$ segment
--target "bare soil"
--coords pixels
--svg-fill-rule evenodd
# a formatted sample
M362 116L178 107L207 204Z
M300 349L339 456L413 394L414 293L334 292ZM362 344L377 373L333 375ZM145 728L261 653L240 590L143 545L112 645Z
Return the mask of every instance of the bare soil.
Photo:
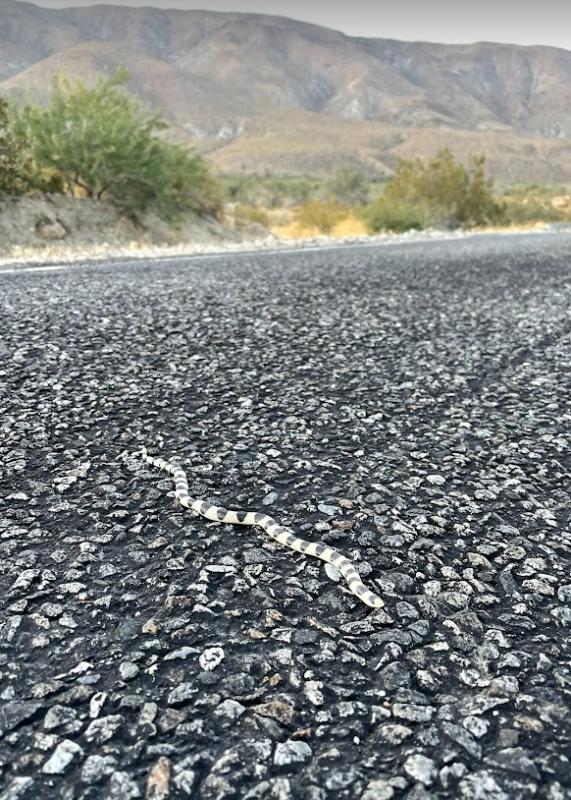
M12 198L0 198L0 256L15 256L32 248L49 253L55 248L59 251L70 249L101 247L117 248L129 246L208 245L246 241L253 237L253 231L233 231L216 220L189 217L177 225L169 225L151 213L135 221L112 204L57 195L47 195L34 197Z

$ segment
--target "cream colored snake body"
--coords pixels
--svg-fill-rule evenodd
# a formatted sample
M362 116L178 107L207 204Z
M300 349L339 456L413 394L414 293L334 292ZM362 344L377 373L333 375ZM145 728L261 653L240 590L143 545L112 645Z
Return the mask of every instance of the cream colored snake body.
M382 599L363 584L354 565L339 552L324 544L309 542L297 537L287 528L282 526L268 515L259 512L230 510L193 498L189 494L187 476L182 468L162 459L149 456L145 447L141 452L141 457L147 463L172 475L175 482L175 494L178 501L183 507L190 509L210 520L223 523L257 526L263 529L271 539L302 554L316 557L336 567L347 582L349 590L368 606L378 609L384 606Z

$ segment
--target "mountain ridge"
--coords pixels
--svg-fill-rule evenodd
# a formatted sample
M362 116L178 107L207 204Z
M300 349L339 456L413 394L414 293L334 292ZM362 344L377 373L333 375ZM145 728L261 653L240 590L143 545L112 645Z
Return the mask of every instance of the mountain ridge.
M571 180L571 52L557 48L480 42L468 45L449 45L352 36L310 23L259 14L98 5L85 8L48 9L12 0L2 0L5 9L0 20L0 93L45 95L57 70L91 81L125 63L133 73L129 89L149 105L158 106L172 125L172 135L192 142L218 165L230 170L316 172L330 169L336 159L381 174L390 171L396 159L419 141L424 155L433 152L444 139L462 152L469 150L468 140L488 154L493 173L502 180L548 179L557 172L562 180ZM275 151L262 156L252 145L261 138L274 140Z

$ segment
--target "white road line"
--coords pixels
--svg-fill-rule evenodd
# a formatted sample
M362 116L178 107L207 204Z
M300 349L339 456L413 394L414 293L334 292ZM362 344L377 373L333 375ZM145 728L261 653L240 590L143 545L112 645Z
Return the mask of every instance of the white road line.
M366 249L416 244L423 244L464 241L489 237L543 236L547 234L567 233L558 231L507 231L502 233L493 232L473 233L451 236L447 235L412 239L351 243L344 243L328 245L316 245L267 249L263 248L250 250L220 251L213 253L203 253L130 257L113 256L92 260L74 261L48 265L34 264L27 266L3 267L0 261L0 277L5 274L23 274L37 272L59 272L67 270L116 266L127 267L148 266L151 262L155 265L184 261L195 261L235 257L238 256L296 254L307 252L325 252L348 249Z

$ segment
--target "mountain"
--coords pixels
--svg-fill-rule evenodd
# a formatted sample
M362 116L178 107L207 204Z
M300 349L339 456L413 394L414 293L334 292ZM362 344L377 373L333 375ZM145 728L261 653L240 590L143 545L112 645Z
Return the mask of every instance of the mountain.
M40 97L48 91L53 75L59 71L90 81L124 64L133 71L129 89L150 105L161 107L178 139L188 139L226 171L322 172L339 163L363 167L373 173L389 172L398 156L429 155L445 144L464 157L471 151L486 151L491 171L501 180L571 181L571 52L549 47L531 47L486 43L451 45L351 37L329 29L284 18L264 15L101 6L52 10L13 0L0 0L0 93L31 92Z

